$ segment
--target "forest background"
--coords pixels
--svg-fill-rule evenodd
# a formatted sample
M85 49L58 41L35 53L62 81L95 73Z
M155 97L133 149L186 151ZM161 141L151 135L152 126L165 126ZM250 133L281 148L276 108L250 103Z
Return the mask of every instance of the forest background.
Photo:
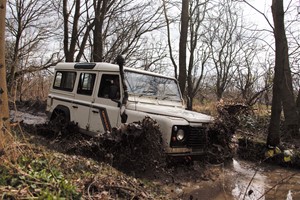
M45 1L41 0L8 0L6 5L5 30L5 62L6 70L1 75L1 80L7 79L8 94L10 101L22 101L35 98L46 100L50 81L53 74L51 67L60 62L113 62L117 55L121 54L125 56L127 67L141 68L147 70L173 76L177 78L187 104L187 109L192 110L196 105L205 104L222 100L230 100L243 102L247 105L263 105L271 109L269 132L272 137L268 138L268 143L275 146L279 143L279 125L282 109L284 114L286 129L294 136L299 136L299 91L299 16L298 12L299 2L295 1L265 1L262 9L257 7L254 1L239 0L235 1L228 0L216 1L212 0L178 1L157 0L152 2L142 1L124 1L110 0L98 1L78 0L74 1L62 0ZM2 113L1 119L5 122L9 118ZM262 22L268 26L260 26L257 22ZM2 1L1 12L6 1Z
M127 67L139 68L172 76L178 79L180 87L187 105L187 109L201 111L214 115L213 111L223 102L238 102L254 109L256 116L247 116L248 122L263 113L268 124L267 135L268 152L275 152L282 136L289 138L294 144L299 137L300 111L299 19L300 5L297 0L269 0L263 1L239 0L160 0L147 1L129 0L50 0L0 0L0 151L1 163L0 191L13 192L17 195L49 195L43 197L74 197L79 195L78 190L83 188L89 198L91 186L98 188L102 195L106 190L99 181L107 180L106 187L111 181L111 167L106 170L103 164L92 172L92 178L83 178L82 168L78 168L78 173L71 172L67 178L73 179L72 184L57 170L56 165L61 170L67 168L60 164L69 162L70 169L76 169L78 156L69 157L48 153L25 143L27 139L21 134L23 140L19 143L17 134L9 129L11 124L8 104L30 100L46 100L53 73L52 67L59 62L113 62L120 53L125 56ZM116 182L129 183L130 187L121 187L127 196L134 182L137 189L145 186L135 180L129 181L118 174ZM104 179L95 180L94 171L109 171L109 176L100 175ZM84 169L96 167L96 163L84 160ZM252 130L257 138L259 129L253 122ZM140 189L140 195L145 196L144 191ZM37 186L37 182L42 189L35 190ZM56 186L49 191L49 185ZM249 152L255 157L259 154ZM85 145L86 140L80 140ZM264 142L263 149L267 149ZM82 162L77 165L82 167ZM108 187L112 191L114 187ZM123 180L119 181L120 176Z

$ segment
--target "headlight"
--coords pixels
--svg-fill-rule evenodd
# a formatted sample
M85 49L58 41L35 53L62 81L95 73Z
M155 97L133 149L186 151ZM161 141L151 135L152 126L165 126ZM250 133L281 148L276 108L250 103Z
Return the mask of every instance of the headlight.
M179 141L183 141L185 137L184 131L182 129L178 130L178 131L176 135L176 139Z

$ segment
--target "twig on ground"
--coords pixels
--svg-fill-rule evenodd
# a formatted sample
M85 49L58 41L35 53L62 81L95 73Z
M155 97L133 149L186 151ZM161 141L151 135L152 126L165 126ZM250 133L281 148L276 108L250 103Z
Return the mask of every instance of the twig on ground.
M285 177L277 183L270 188L256 200L260 200L262 198L273 189L277 186L281 184L285 181L288 181L296 175L300 173L299 172L295 172L297 173L294 173L290 175Z
M248 184L244 193L243 200L245 199L247 191L248 191L248 187L249 188L251 184L254 179L254 178L256 175L258 171L258 168L256 168L254 173L249 183Z

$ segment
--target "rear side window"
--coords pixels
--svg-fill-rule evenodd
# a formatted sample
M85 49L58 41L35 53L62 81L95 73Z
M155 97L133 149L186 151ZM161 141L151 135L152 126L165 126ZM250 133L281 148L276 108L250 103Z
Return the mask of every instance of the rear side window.
M77 90L78 95L79 94L88 95L92 95L95 81L96 75L97 74L87 73L81 73L80 76L79 82Z
M73 90L76 77L76 72L61 71L57 71L55 77L54 81L53 88L61 90L71 91Z

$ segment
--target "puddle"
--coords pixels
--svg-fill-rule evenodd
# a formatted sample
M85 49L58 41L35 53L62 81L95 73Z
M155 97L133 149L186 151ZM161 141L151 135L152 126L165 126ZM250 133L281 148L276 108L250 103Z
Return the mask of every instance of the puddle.
M184 199L226 200L269 200L273 199L288 200L296 200L300 199L300 171L297 171L289 169L270 166L259 166L252 163L245 162L243 161L233 160L229 166L224 167L220 166L219 168L220 172L219 178L215 181L202 181L197 183L189 184L189 187L181 187L182 193L177 196L180 199Z
M233 160L231 169L233 170L232 174L233 176L229 180L234 183L234 187L232 190L232 194L235 200L236 199L258 199L265 195L265 188L264 186L266 182L267 177L264 175L262 169L258 168L254 169L250 167L245 165L241 165L237 160Z
M35 113L35 115L34 115L27 113L24 112L11 110L10 112L10 116L11 122L23 122L23 123L32 125L35 124L42 124L46 122L47 121L47 117L45 113L39 112L41 113Z

